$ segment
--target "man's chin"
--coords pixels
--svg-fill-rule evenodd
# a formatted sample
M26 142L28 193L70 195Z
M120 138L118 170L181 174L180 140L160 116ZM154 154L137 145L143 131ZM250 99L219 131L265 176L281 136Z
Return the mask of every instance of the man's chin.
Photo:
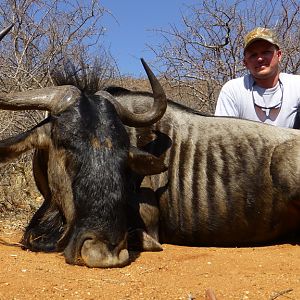
M252 75L256 78L265 78L270 77L270 73L271 73L269 70L266 69L258 71L253 74Z

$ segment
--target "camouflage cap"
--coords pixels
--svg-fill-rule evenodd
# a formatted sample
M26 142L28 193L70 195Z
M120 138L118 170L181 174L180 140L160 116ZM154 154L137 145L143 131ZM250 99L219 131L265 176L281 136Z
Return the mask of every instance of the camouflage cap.
M280 48L280 46L276 35L274 31L270 29L258 27L254 29L247 34L244 39L244 50L251 44L255 41L258 40L263 40L267 41L276 46L279 48Z

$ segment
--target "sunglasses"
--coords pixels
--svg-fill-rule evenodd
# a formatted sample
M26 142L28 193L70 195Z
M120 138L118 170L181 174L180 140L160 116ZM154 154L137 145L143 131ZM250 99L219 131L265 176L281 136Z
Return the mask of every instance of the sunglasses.
M261 122L265 122L268 119L272 121L275 121L278 116L280 112L283 100L283 87L281 81L279 81L279 83L281 91L281 98L279 103L274 106L268 107L261 106L256 103L254 95L253 88L254 84L253 83L252 90L252 98L255 110L257 116Z

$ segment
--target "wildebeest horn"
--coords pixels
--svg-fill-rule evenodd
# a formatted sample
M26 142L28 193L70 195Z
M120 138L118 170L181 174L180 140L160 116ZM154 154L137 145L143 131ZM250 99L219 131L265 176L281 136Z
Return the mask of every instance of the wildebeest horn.
M5 94L0 94L0 109L13 110L28 110L32 109L41 110L46 110L54 114L60 113L66 109L78 100L81 94L80 90L75 87L70 85L65 85L67 86L50 87L34 90Z
M117 101L108 92L102 91L98 91L95 95L100 95L107 99L113 103L123 123L128 126L137 127L144 127L149 126L153 124L159 120L164 114L167 107L167 101L165 93L157 78L155 76L149 67L143 59L140 59L146 72L152 88L154 100L152 108L148 111L144 113L136 114L128 110L124 107Z
M15 24L13 24L9 26L0 32L0 42L5 36L11 29L14 25Z

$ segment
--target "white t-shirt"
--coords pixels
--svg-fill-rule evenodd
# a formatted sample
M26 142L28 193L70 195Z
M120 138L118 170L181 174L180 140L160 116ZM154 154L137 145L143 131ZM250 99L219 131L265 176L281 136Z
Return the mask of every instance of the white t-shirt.
M284 73L280 73L279 82L274 88L265 89L255 85L253 78L250 74L228 81L222 88L219 95L215 112L215 116L230 116L257 121L281 127L293 127L297 111L298 105L300 108L300 75L295 75Z

